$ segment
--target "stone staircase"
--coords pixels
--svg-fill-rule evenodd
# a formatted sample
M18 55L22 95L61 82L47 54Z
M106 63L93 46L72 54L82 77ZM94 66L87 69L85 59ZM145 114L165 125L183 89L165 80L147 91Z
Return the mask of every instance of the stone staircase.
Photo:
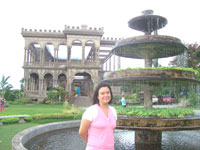
M84 96L80 96L78 97L74 97L74 99L69 103L72 104L77 107L87 107L92 105L92 101L90 97Z

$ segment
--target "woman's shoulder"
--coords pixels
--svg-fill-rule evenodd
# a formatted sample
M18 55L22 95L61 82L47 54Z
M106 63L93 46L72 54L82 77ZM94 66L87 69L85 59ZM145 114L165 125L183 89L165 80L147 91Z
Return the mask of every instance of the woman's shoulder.
M110 108L115 110L114 106L111 106L109 105Z
M112 106L109 106L111 110L115 113L116 113L116 109Z
M86 110L86 111L90 111L97 110L97 106L96 105L93 105L89 106Z
M91 121L97 116L98 110L98 109L96 105L91 105L93 106L89 106L84 113L82 118L86 119L90 121Z

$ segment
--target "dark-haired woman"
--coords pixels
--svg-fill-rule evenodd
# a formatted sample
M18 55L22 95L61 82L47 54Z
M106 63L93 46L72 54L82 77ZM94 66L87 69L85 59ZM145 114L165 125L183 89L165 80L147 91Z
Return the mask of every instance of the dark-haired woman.
M100 83L96 88L93 97L93 105L88 108L87 108L82 117L82 119L79 131L81 138L87 142L87 145L86 150L114 150L114 130L116 126L117 115L116 112L115 108L109 105L112 101L113 96L112 93L111 88L109 85L104 83Z
M5 100L3 93L0 99L1 103L0 111L6 111L4 110Z

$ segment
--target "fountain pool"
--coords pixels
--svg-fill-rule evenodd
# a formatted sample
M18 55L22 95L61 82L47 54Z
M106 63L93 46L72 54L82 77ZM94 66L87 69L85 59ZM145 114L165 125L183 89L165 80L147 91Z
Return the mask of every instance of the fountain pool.
M48 133L38 136L34 138L28 143L25 144L25 147L30 150L56 150L54 149L63 150L84 150L86 145L86 144L79 136L78 132L78 128L70 128L72 129L67 129L59 130ZM163 132L162 135L162 150L199 150L200 145L199 140L200 142L200 131L177 131L175 132ZM115 134L115 150L142 150L135 147L134 131L117 129L114 134Z

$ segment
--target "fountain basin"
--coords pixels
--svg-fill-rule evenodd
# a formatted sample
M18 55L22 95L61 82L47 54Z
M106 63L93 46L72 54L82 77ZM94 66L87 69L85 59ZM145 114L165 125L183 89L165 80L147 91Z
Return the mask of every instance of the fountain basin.
M80 125L80 120L76 120L78 121L73 121L59 122L46 124L37 126L30 128L27 129L21 132L14 136L14 138L12 140L12 150L27 150L24 146L25 144L35 137L42 134L57 130L69 128L79 127Z
M163 58L178 55L182 54L186 48L181 42L181 40L177 38L169 36L161 35L144 35L142 36L138 36L132 37L122 40L118 42L117 43L113 50L112 49L113 53L119 56L130 58L143 59L148 58L152 59L159 58Z
M117 126L118 128L122 129L141 130L149 130L154 131L152 130L159 131L174 131L189 130L193 130L200 129L200 117L193 117L175 118L165 118L147 117L138 117L122 115L118 115Z
M135 130L135 145L136 149L140 149L143 150L144 148L144 143L148 148L150 150L161 150L162 131L170 131L187 130L200 129L200 111L196 111L195 114L194 118L190 118L190 117L182 119L177 119L175 120L180 120L179 124L181 124L181 127L177 125L175 127L177 128L171 128L169 123L170 121L168 120L174 120L172 119L162 119L159 121L163 121L166 123L157 123L157 127L149 127L148 128L148 124L152 126L152 124L155 124L155 118L152 118L150 122L150 118L139 118L129 117L121 115L118 115L117 128L120 129L131 129ZM28 150L23 146L28 142L29 142L36 137L47 133L47 134L53 131L58 132L56 131L67 129L71 130L75 128L79 128L80 124L80 120L76 120L78 121L69 121L52 123L41 125L27 129L21 132L16 135L15 136L12 141L12 150ZM77 144L77 142L75 140L73 144ZM146 124L147 126L146 128L143 124ZM123 139L119 139L121 143ZM126 124L122 123L124 122L128 122ZM146 120L149 123L145 123ZM69 137L72 136L70 133ZM79 146L81 144L79 143L78 143ZM134 123L133 125L131 124ZM134 141L134 136L133 139ZM65 142L67 141L62 141Z
M108 74L105 77L105 79L118 78L123 78L133 76L131 77L136 77L145 76L152 77L169 78L179 78L192 79L196 79L195 76L194 72L181 70L173 69L145 69L142 69L138 70L127 70L112 72Z
M200 83L200 81L196 79L194 72L181 70L173 69L143 69L139 70L127 70L112 72L106 74L103 81L117 86L124 85L144 85L146 84L151 85L156 87L159 86L167 86L165 85L174 86L179 84L179 83L183 85L187 85L188 83L193 84L191 83L196 84ZM171 81L173 82L168 82Z

